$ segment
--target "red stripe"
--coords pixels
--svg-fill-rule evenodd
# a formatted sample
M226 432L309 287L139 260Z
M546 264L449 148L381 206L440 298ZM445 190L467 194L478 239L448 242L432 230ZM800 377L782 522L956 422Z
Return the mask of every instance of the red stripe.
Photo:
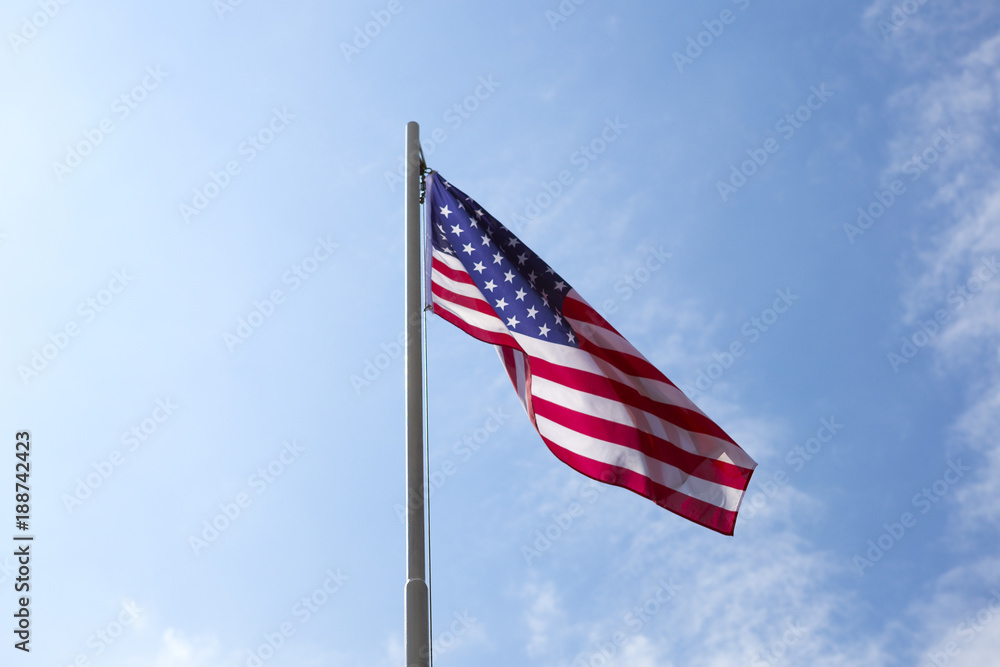
M674 383L640 354L614 349L605 348L590 340L583 333L576 331L579 335L580 349L593 355L609 363L626 374L644 378L657 380L676 387ZM568 319L583 321L605 329L624 339L621 334L608 324L599 314L586 304L568 297L563 303L563 312ZM601 321L594 321L595 317Z
M726 535L733 534L737 512L727 510L694 498L659 484L644 476L630 470L598 462L570 451L542 436L546 444L556 457L579 472L598 481L628 489L654 502L664 508L687 519Z
M434 313L458 327L470 335L479 340L493 344L512 347L516 349L520 349L515 339L511 335L486 330L467 323L458 316L448 311L442 306L435 304L433 310Z
M432 293L442 299L481 313L493 317L497 317L496 313L484 300L456 293L442 286L438 283L434 282L432 285Z
M435 258L432 261L432 268L438 271L443 275L457 282L475 285L475 282L467 272L451 268L439 259Z
M633 427L575 411L536 396L532 400L537 414L582 434L633 449L649 457L673 466L692 476L735 489L745 490L752 472L730 463L698 455L687 451L666 440Z
M513 349L506 347L501 347L501 353L506 372L516 390L518 390L517 381L517 375L516 362Z
M532 358L532 369L536 375L579 390L641 409L690 432L705 434L736 444L717 424L704 415L684 407L657 401L632 386L604 376L555 364L538 358Z

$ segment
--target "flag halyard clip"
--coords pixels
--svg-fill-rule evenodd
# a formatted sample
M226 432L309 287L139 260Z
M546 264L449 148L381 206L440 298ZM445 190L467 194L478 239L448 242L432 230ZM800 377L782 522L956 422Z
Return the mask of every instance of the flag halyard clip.
M418 147L419 155L420 187L419 198L419 202L421 205L425 203L426 185L425 175L431 172L427 167L422 150L422 146Z

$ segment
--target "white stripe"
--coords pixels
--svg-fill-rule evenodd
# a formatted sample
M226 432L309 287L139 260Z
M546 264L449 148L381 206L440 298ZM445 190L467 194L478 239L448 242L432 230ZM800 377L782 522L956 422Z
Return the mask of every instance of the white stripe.
M626 469L648 478L656 483L712 505L731 511L736 511L744 492L691 476L668 464L650 458L635 450L578 433L536 414L536 423L540 433L567 450L597 462Z
M528 368L525 354L519 350L513 350L516 365L517 377L517 390L519 398L527 414L531 414L528 403L528 397L526 392L527 370Z
M459 271L467 273L467 271L460 259L453 255L446 253L435 248L433 254L433 258L437 259L453 270Z
M604 373L620 381L632 384L645 393L656 391L652 396L662 395L667 402L704 414L698 406L677 387L661 381L627 374L608 362L594 357L593 362L599 365ZM655 368L635 347L619 334L607 330L594 324L566 317L567 321L578 334L597 346L611 351L628 354L639 358ZM581 303L586 307L592 309L573 289L567 296ZM626 380L619 376L630 378Z
M626 373L613 364L584 351L572 347L549 344L553 350L558 359L552 359L542 356L542 358L567 367L601 375L633 387L638 391L656 401L685 408L700 414L704 414L680 389L670 384L654 379L640 377Z
M587 393L535 375L532 380L532 395L568 409L619 424L632 427L665 440L692 454L752 469L757 465L741 450L733 450L733 444L714 436L689 431L639 408L610 399ZM742 454L734 461L734 453Z
M596 359L593 355L572 347L550 343L515 333L514 338L529 357L536 357L557 365L605 376L631 386L652 400L670 405L679 405L686 408L689 400L683 403L667 400L675 394L684 395L677 389L656 381L644 381L640 378L622 373L606 363ZM752 469L756 468L756 462L740 447L728 441L713 436L691 433L691 437L697 438L698 445L691 444L685 445L686 440L667 438L687 451L704 456L708 456L733 463L741 467ZM534 376L532 393L537 394L534 386L540 379ZM717 452L705 455L704 451ZM648 415L652 418L662 421L652 415ZM655 431L650 431L655 435L660 435ZM697 447L707 447L701 450ZM579 411L590 412L586 409Z
M518 350L497 345L494 346L502 363L508 371L513 370L513 375L512 382L522 406L529 415L525 392L526 386L526 381L524 354ZM504 350L510 350L513 358L513 362L512 366L508 366L504 357Z
M510 334L509 330L498 317L487 315L434 295L434 304L450 312L463 321L470 325L483 330L496 333Z
M485 301L483 294L476 286L456 281L446 276L435 269L432 273L433 284L437 284L457 294Z

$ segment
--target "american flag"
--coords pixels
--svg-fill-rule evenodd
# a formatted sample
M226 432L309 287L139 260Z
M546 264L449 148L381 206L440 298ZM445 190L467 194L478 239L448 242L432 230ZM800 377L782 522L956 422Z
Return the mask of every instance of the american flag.
M632 490L672 512L724 534L732 535L738 509L756 463L679 389L640 354L559 275L476 202L435 173L429 173L427 185L432 311L477 339L494 344L524 408L543 441L558 459L591 478Z

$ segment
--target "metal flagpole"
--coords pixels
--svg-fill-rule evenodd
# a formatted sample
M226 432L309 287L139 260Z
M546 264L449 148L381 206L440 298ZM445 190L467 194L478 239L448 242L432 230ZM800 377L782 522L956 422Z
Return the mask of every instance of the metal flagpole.
M420 183L421 167L418 123L410 121L406 127L405 227L405 286L406 435L407 519L406 523L407 579L405 586L405 654L407 667L429 667L429 616L428 587L425 579L424 476L422 335L422 303L423 297L421 263Z

